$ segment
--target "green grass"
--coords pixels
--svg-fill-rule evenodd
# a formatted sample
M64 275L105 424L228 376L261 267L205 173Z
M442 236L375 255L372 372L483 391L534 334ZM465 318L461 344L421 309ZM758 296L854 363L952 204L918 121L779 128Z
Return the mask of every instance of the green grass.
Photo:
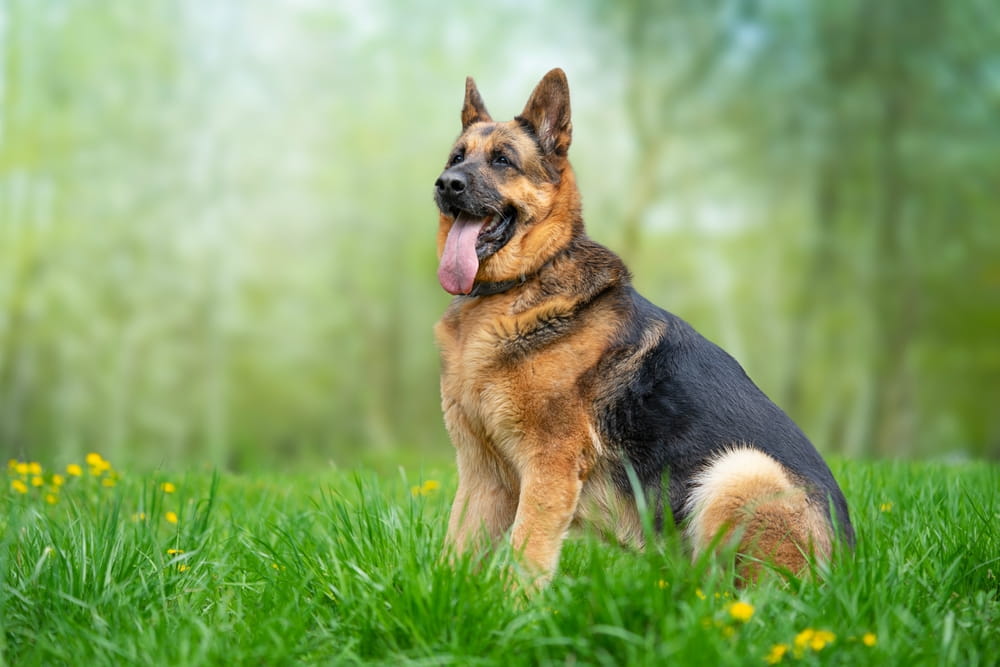
M70 479L46 502L52 475L42 472L39 488L31 486L32 475L10 470L0 509L0 655L7 664L400 664L761 664L776 643L790 646L781 664L996 664L1000 657L1000 467L982 463L958 465L848 462L835 466L851 505L860 543L820 584L767 582L744 592L732 589L728 575L688 561L675 533L657 540L643 553L630 552L588 536L568 542L557 577L549 588L530 600L508 593L504 583L503 555L478 565L463 560L451 568L438 560L454 477L434 473L442 488L415 495L410 490L423 479L328 472L310 476L120 475L114 488L100 483L112 473ZM807 645L796 657L795 636L807 629L830 631L836 637L818 651ZM728 608L734 598L751 604L755 612L746 623L732 618ZM25 494L12 487L12 480L24 480ZM869 632L877 639L872 647L861 640ZM177 485L172 493L163 492L164 480ZM168 511L178 514L176 524L164 519Z

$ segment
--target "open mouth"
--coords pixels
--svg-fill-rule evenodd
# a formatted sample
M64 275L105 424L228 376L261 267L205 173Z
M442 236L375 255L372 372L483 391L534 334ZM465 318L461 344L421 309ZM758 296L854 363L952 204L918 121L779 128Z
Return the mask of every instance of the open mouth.
M509 241L516 215L516 211L512 206L508 206L503 212L484 218L484 222L478 233L475 244L477 257L481 261L495 253ZM458 211L455 216L457 221L460 215L466 218L471 214Z
M472 290L480 262L500 250L512 238L517 211L511 206L507 206L502 212L480 217L453 207L449 212L455 219L449 231L439 265L438 274L439 281L445 290L453 294L468 294Z

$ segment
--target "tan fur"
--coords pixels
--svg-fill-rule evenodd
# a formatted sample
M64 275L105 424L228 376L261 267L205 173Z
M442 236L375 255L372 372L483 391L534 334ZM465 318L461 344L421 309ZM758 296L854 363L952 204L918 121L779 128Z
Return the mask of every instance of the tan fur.
M510 528L513 548L522 553L531 578L543 582L555 569L563 539L577 513L580 495L601 453L584 403L589 399L579 394L574 369L586 369L593 365L606 348L615 327L613 316L595 314L594 325L543 351L532 354L520 363L503 363L496 354L521 331L542 319L573 309L570 301L548 300L539 306L517 309L515 295L503 295L487 300L471 300L455 303L435 329L442 352L442 392L445 420L458 453L459 485L447 537L458 553L480 543L482 536L495 543Z
M716 458L697 477L689 500L690 520L687 530L696 557L721 537L721 543L734 542L741 556L739 573L744 580L754 581L760 574L759 561L769 561L794 573L800 573L807 568L809 555L829 558L832 538L829 525L819 507L807 497L805 489L772 457L749 446L737 446Z
M552 192L534 199L522 193L520 201L528 203L534 208L555 206L548 215L540 219L536 218L523 235L519 235L498 252L483 263L479 274L484 280L495 281L511 279L535 272L555 251L568 243L575 232L573 226L565 222L570 216L572 206L565 201L568 194L577 192L573 171L567 168L559 185L555 187L549 186Z

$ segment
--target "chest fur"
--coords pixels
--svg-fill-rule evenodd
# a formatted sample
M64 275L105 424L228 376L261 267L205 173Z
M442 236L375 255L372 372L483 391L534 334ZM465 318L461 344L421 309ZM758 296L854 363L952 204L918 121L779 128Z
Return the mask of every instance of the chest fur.
M496 306L476 303L452 306L435 328L442 359L441 391L446 420L456 445L461 446L454 427L456 422L463 422L477 437L502 450L510 449L527 433L555 439L565 436L570 431L587 427L592 396L588 376L607 347L612 327L597 312L581 314L564 304L552 303L521 313L511 314Z

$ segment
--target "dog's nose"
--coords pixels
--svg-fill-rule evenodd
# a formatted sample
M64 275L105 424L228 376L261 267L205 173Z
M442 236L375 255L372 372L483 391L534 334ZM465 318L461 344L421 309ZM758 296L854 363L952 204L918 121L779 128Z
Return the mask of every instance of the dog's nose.
M466 177L463 173L446 171L439 177L435 183L436 190L443 195L460 193L465 190L467 183Z

